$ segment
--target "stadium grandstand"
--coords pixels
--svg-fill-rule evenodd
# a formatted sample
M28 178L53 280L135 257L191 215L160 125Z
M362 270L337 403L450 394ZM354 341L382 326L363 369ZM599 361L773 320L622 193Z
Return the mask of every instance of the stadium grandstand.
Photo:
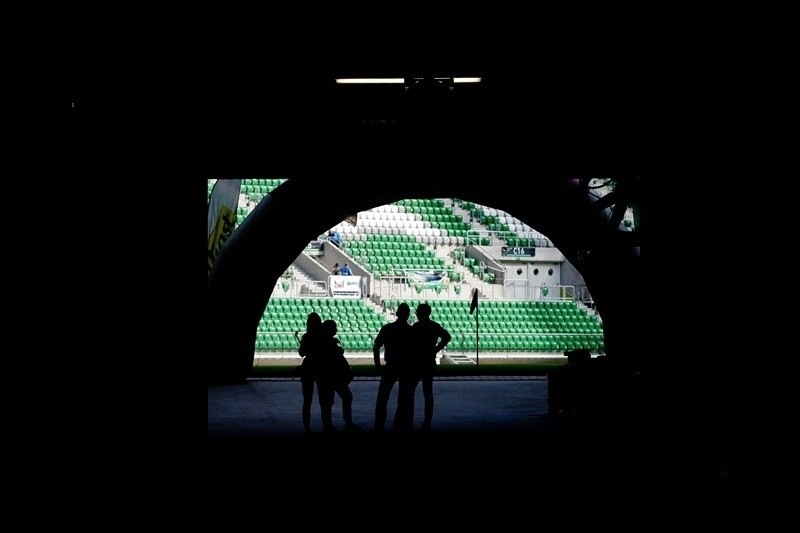
M349 358L372 358L372 341L382 325L391 321L398 304L405 301L414 309L421 301L432 304L433 317L452 333L453 341L439 356L451 363L475 364L476 352L490 358L564 357L565 351L583 349L595 355L604 354L603 324L581 275L553 245L549 238L507 212L460 198L414 199L410 198L362 211L317 236L276 282L256 333L255 358L296 358L297 334L304 330L306 317L312 310L339 323L339 336ZM237 228L265 197L286 180L279 178L243 178L236 211ZM350 264L354 277L345 279L331 274L334 264ZM472 292L477 291L479 310L477 317L469 311ZM326 239L329 231L337 231L342 238L338 247ZM633 228L633 213L629 208L624 217L624 227ZM612 180L594 179L593 187L612 187ZM208 178L209 197L217 180ZM337 285L349 281L348 290L343 290Z

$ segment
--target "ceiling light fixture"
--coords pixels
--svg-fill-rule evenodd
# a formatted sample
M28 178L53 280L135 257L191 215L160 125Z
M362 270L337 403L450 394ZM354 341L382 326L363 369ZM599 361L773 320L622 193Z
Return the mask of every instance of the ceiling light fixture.
M404 84L404 78L337 78L335 81L340 84Z
M404 84L404 78L336 78L335 81L338 84ZM483 79L480 77L453 77L453 83L480 83ZM447 78L435 78L438 79L449 79Z

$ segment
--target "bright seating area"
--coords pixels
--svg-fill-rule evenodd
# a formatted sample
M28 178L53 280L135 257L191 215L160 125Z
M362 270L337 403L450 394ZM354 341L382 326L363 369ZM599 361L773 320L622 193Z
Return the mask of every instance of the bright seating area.
M358 213L356 226L343 221L333 227L341 234L341 249L374 276L373 299L349 299L288 294L295 270L292 266L276 284L282 291L271 298L257 329L256 354L284 357L297 352L295 332L304 333L307 314L313 311L338 323L338 336L348 353L360 353L359 357L370 356L374 338L382 325L393 320L395 307L403 300L414 309L423 300L432 304L433 317L454 335L448 350L468 354L476 352L475 316L469 314L469 299L462 296L477 287L481 294L479 339L481 352L500 354L560 354L567 350L582 349L604 352L603 327L598 315L575 301L545 298L536 300L505 300L502 290L495 291L496 275L474 258L465 257L465 245L490 246L497 238L512 246L553 246L548 238L506 212L460 199L406 199ZM257 203L286 180L251 178L242 180L240 201L237 210L237 225L242 222ZM209 195L215 180L208 180ZM307 278L307 284L316 283L315 278ZM327 231L318 237L324 241Z
M572 301L515 301L485 300L479 302L479 340L482 351L497 352L559 352L576 349L604 350L602 326L596 317L591 315ZM433 307L432 319L442 324L454 337L448 349L458 351L475 351L475 315L469 313L470 302L466 300L438 300L429 302ZM387 310L393 311L401 301L389 300L385 302ZM413 311L422 300L405 300L411 307Z
M347 240L343 242L343 248L361 264L375 275L403 275L406 270L446 270L447 266L444 259L436 256L434 252L423 244L418 242L410 235L392 235L368 234L365 240ZM449 270L454 270L451 265Z
M301 337L305 330L306 317L313 311L318 312L323 320L332 319L337 322L338 332L337 336L345 348L346 352L363 351L371 351L374 337L385 322L384 317L359 299L349 299L322 297L320 298L272 298L269 303L260 321L257 332L256 352L297 352L298 344L293 332L298 331Z
M527 246L552 247L552 242L546 237L523 222L504 211L467 201L457 200L461 208L469 212L472 218L499 238L504 240L508 246ZM473 231L467 235L469 243L488 245L490 240L486 237L479 236L479 231Z

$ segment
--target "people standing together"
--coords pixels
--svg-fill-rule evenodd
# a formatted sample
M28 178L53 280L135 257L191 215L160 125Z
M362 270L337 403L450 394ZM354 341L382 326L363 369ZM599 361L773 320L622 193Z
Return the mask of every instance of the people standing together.
M432 310L430 304L422 303L416 309L417 322L409 325L410 309L407 303L401 303L397 309L395 322L382 326L373 344L374 364L381 374L375 407L373 433L384 433L390 396L395 383L399 383L396 409L392 427L394 432L411 432L413 427L415 393L418 383L422 383L424 402L424 417L421 430L430 432L434 408L433 385L437 353L445 348L451 339L450 333L438 323L430 319ZM310 434L310 411L316 382L324 432L337 432L332 421L332 409L336 393L341 397L345 431L358 431L362 429L352 421L352 393L349 386L353 373L344 355L344 349L336 336L336 323L332 320L322 321L318 314L312 312L307 318L307 330L300 342L299 352L303 360L301 367L301 382L303 394L303 424L306 434ZM385 364L381 365L380 358L383 348Z
M314 385L316 384L324 432L338 432L332 421L332 410L336 393L341 398L343 415L345 422L345 431L361 431L360 427L352 422L352 407L353 395L349 385L353 377L352 369L344 355L344 349L336 335L338 326L334 320L323 320L315 311L308 315L306 324L307 330L301 339L298 351L303 360L300 366L301 383L303 398L302 417L304 430L307 435L311 434L311 406L313 402Z

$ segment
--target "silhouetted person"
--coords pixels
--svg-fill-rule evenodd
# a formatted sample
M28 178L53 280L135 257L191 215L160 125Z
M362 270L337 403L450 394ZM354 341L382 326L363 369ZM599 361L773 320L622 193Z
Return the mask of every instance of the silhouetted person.
M402 366L405 361L407 367L409 355L408 349L411 333L411 326L407 323L410 315L410 309L407 303L400 303L396 311L397 319L393 322L382 326L374 341L373 350L375 367L381 371L381 377L378 389L375 409L374 432L383 432L385 428L385 423L387 416L387 408L393 386L401 378ZM382 346L384 350L384 357L385 365L381 366L380 359L380 354ZM398 422L397 412L396 410L394 421L395 429Z
M307 316L306 325L306 331L301 338L298 352L303 359L301 364L300 373L302 392L303 396L302 415L303 426L306 434L310 434L311 407L313 402L314 385L317 373L314 366L316 361L315 356L318 351L322 332L321 327L322 321L320 316L317 312L312 312Z
M315 364L317 371L317 384L324 431L329 432L337 431L332 421L332 409L334 401L334 392L340 396L342 403L342 412L345 423L345 431L357 431L362 429L352 422L352 408L353 394L348 385L353 377L351 368L344 354L344 350L339 340L335 336L337 332L337 326L335 320L325 320L321 326L321 338L320 347Z
M424 417L422 431L430 431L434 407L433 386L433 378L436 367L436 354L447 346L451 339L451 334L438 323L429 319L432 311L430 304L422 303L417 306L416 314L418 321L412 325L411 350L413 365L412 379L400 379L400 398L398 404L398 409L402 409L402 431L410 431L413 427L414 403L414 397L417 384L422 381L424 400Z
M335 275L339 275L340 269L338 262L336 262L333 267L332 270L332 274Z

